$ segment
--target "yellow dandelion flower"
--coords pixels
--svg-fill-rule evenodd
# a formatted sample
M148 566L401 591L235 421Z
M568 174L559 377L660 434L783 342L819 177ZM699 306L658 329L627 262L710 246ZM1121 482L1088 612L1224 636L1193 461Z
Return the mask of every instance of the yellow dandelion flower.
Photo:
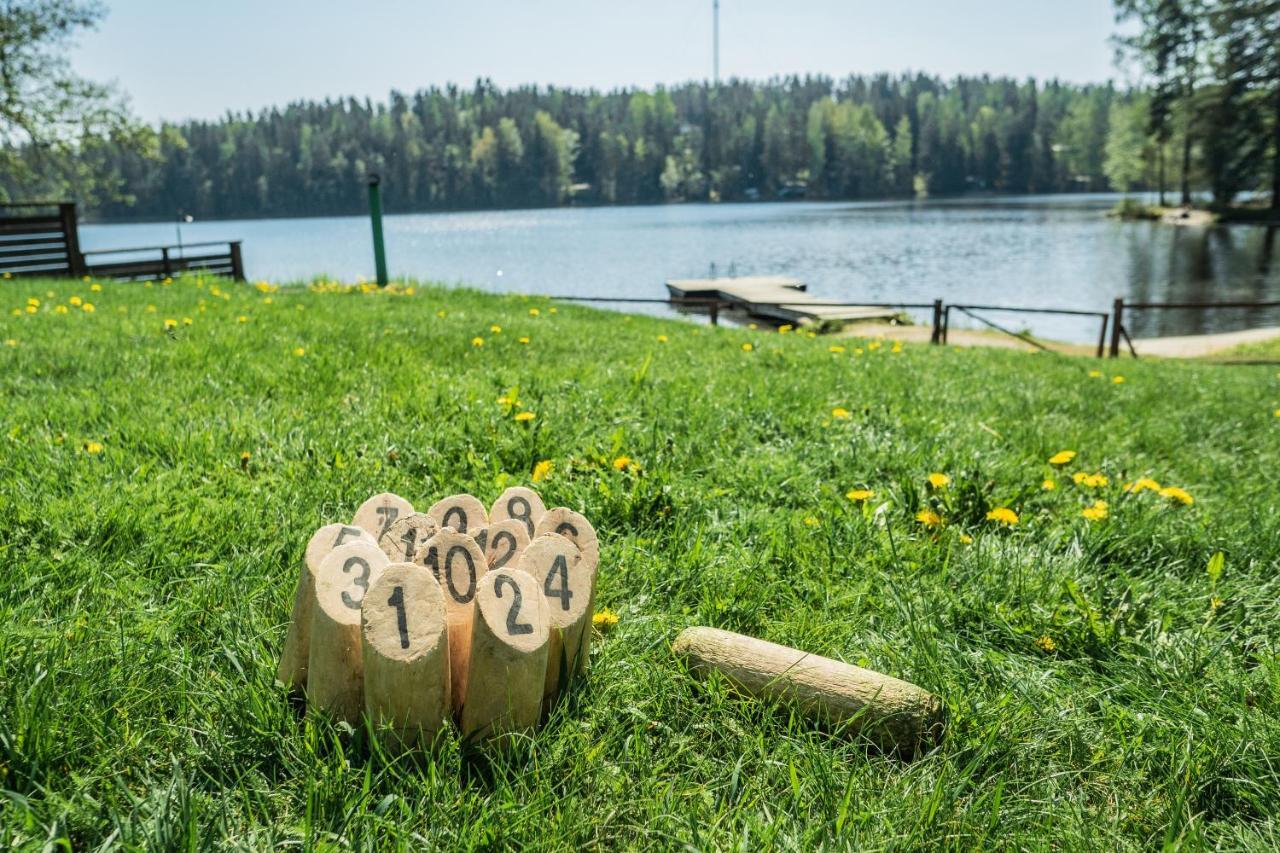
M305 356L306 352L304 347L299 346L293 350L293 354L297 357L301 357Z
M951 479L948 475L939 472L929 473L927 480L928 484L935 489L940 489L944 488L950 484Z
M104 450L104 446L101 442L95 441L86 441L83 446L83 448L88 454L95 455L100 453Z
M1088 374L1089 378L1101 378L1103 375L1102 371L1098 370L1090 370Z
M23 311L21 308L15 308L11 311L12 316L19 317L22 315Z
M1012 526L1018 524L1019 518L1016 512L1006 507L996 507L987 512L986 516L987 520L990 520L1006 526Z
M529 316L536 317L540 316L540 311L537 307L528 309Z
M546 480L552 471L553 463L551 460L541 460L535 464L532 473L532 478L534 482L540 482Z
M942 525L942 519L933 509L922 509L916 515L914 519L927 528L934 528Z
M28 297L26 304L32 307L39 307L41 303L39 299L34 297Z
M173 280L171 277L167 277L162 280L162 285L168 286L173 284Z
M614 459L612 463L613 468L620 471L625 469L630 465L632 461L631 457L625 455L621 455Z
M165 319L163 322L164 330L170 330L175 329L178 325L178 321L175 319Z
M748 342L744 342L741 346L742 351L749 352L753 351L754 347L752 343Z
M102 292L102 285L98 283L93 283L90 287L91 292Z
M1102 500L1097 500L1092 506L1084 508L1081 513L1084 518L1090 521L1099 521L1108 518L1109 512L1109 506L1107 502Z
M758 324L754 323L749 323L748 325L748 329L751 330L757 330L758 328Z
M1049 464L1057 466L1065 465L1071 462L1077 456L1077 452L1073 450L1062 450L1051 456L1048 460Z
M548 313L555 314L559 310L555 307L553 306L548 308Z
M1052 638L1047 635L1042 635L1035 640L1035 644L1042 652L1049 653L1053 653L1056 649L1056 644Z
M961 533L959 537L959 541L963 544L972 544L974 540L972 536L968 534Z
M836 407L831 410L831 417L838 419L851 419L851 412L843 407Z
M249 320L248 316L242 315L237 317L237 322L241 324L247 323Z
M778 327L778 334L784 334L788 333L792 331L794 327L790 324L784 324Z
M193 319L189 317L185 317L181 320L184 326L189 326L193 325Z
M53 311L57 314L66 314L70 311L66 305L56 305Z
M1279 408L1275 410L1274 415L1275 417L1280 418L1280 408Z
M1145 491L1152 491L1159 492L1161 488L1160 484L1152 478L1142 477L1124 487L1124 491L1135 494Z
M1121 384L1126 381L1124 376L1120 375L1115 375L1117 376L1113 376L1111 381L1115 384Z
M815 528L819 526L819 521L816 517L812 516L807 516L802 520L806 527Z
M490 326L490 331L494 334L500 334L502 331L502 327L495 324Z
M1192 505L1195 499L1185 490L1179 487L1171 486L1158 490L1161 496L1176 502L1186 505Z
M485 342L483 338L476 336L471 341L471 345L474 347L483 347Z
M1103 487L1109 484L1109 478L1101 473L1090 474L1083 472L1077 472L1072 476L1073 482L1087 488L1098 488Z
M250 452L246 451L242 451L240 455L240 460L242 467L246 465L251 460L251 456Z
M527 336L523 336L518 338L518 343L526 345L530 343L530 338Z
M528 422L533 420L536 416L533 412L525 410L527 411L522 411L514 415L514 419L518 422Z
M85 301L81 307L82 311L86 313L92 313L96 310L94 304Z
M1046 479L1042 480L1042 490L1049 491L1056 489L1056 482L1052 479Z
M664 343L668 342L668 336L664 334L657 335L657 341L660 343Z
M437 318L444 318L447 316L447 312L443 309L439 309L441 310L437 310L436 315Z
M856 503L863 502L873 497L875 493L871 490L865 489L854 489L846 492L845 497L849 500Z
M38 312L38 308L29 304L25 309L28 314L34 314Z
M83 303L83 299L77 295L73 295L68 301L70 305L74 307L80 307Z
M891 350L892 353L901 353L903 350L903 344L899 341L894 341Z
M807 331L806 336L811 339L817 337L817 333L812 331Z
M603 632L613 628L619 623L619 616L608 608L603 608L592 616L592 623L594 627Z
M881 343L877 341L873 341L868 343L866 347L868 351L875 351L881 348Z
M18 340L11 338L5 339L5 345L9 347L18 347Z

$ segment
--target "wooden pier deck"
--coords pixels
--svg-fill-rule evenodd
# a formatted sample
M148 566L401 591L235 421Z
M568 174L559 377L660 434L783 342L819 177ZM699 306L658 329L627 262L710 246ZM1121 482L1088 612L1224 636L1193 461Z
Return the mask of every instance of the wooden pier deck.
M781 276L759 276L755 277L724 277L709 279L675 279L665 282L671 298L712 299L723 301L726 307L739 309L755 317L778 323L848 322L893 318L898 311L878 307L828 304L838 300L824 300L807 293L805 284L797 279Z

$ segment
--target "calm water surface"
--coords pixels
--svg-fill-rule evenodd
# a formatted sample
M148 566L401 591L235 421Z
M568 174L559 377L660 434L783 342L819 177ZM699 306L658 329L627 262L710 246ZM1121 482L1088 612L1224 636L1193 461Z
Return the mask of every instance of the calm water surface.
M1280 299L1280 242L1275 229L1247 226L1197 228L1113 221L1103 216L1117 197L1097 194L915 202L692 205L399 215L384 219L391 274L463 283L487 290L599 296L664 297L666 278L707 276L713 263L720 274L788 274L808 281L812 294L843 300L980 303L1108 311L1113 299L1198 301ZM369 225L365 217L198 222L182 225L183 241L243 239L246 270L250 278L289 281L325 274L348 280L373 272ZM1196 333L1280 324L1280 311L1150 312L1130 319L1135 335ZM84 249L175 243L173 223L84 225L81 232ZM1096 340L1098 324L1089 319L988 314L994 321L1059 339ZM626 310L668 310L652 306L619 306Z

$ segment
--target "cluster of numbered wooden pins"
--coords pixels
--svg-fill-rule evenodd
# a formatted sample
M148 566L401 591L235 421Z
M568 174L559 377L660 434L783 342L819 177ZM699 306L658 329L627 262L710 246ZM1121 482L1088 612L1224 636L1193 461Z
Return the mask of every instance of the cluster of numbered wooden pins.
M473 495L448 496L421 513L400 496L383 492L362 503L351 523L321 526L307 545L278 676L284 684L305 692L308 703L354 725L362 714L402 744L428 743L453 718L466 739L485 740L532 728L587 661L599 551L595 531L583 515L566 508L547 509L536 491L517 486L504 491L489 510Z

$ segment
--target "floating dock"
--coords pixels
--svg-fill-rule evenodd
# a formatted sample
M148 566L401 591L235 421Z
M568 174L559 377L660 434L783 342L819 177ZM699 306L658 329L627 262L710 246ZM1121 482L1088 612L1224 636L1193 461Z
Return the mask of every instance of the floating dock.
M741 310L754 317L778 323L849 322L893 318L899 314L896 310L877 307L843 304L833 300L823 300L808 294L806 284L797 279L783 276L758 276L754 277L725 277L706 279L672 279L665 283L672 299L694 299L719 300L725 307Z

